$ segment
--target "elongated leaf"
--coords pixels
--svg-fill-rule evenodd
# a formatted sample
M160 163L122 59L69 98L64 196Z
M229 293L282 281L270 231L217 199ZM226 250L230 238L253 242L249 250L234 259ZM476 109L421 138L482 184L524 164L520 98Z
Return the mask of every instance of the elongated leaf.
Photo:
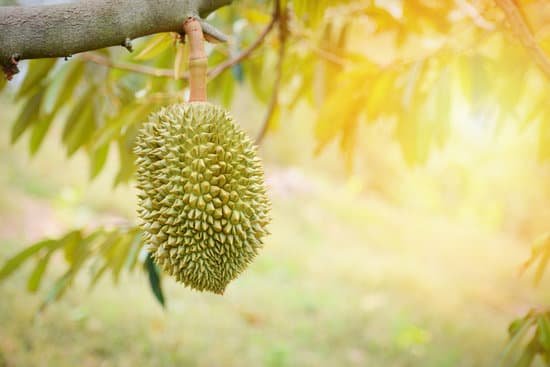
M144 264L145 271L148 273L149 283L152 291L155 297L164 309L165 305L165 300L161 284L160 275L158 269L154 263L150 254L148 254Z
M89 87L85 93L80 97L78 102L74 105L71 111L66 120L64 128L62 134L62 142L67 143L71 135L75 136L74 135L76 129L74 128L78 125L82 118L82 116L90 110L92 106L92 100L93 96L96 91L95 87Z
M208 94L209 98L219 98L224 106L229 106L232 101L235 89L235 79L233 73L229 70L225 70L224 72L214 79L209 82L207 87L208 89ZM213 66L223 62L227 57L220 52L213 52L209 57L209 65Z
M527 367L531 366L536 355L538 351L538 344L536 338L533 338L533 339L524 349L519 359L515 364L514 367Z
M25 95L29 93L34 88L40 85L42 80L46 77L57 61L54 57L49 59L42 59L30 60L28 64L28 69L26 73L25 78L17 94L16 98L20 98Z
M62 237L59 241L63 246L64 256L65 260L70 264L74 264L77 260L79 256L78 252L79 252L83 239L81 230L73 230Z
M140 251L143 247L142 237L140 231L137 229L131 232L133 239L130 250L125 263L125 267L130 271L134 269L137 262Z
M185 70L186 64L187 64L186 49L182 43L178 43L176 47L176 55L174 59L174 68L173 66L174 74L174 79L179 79L182 74L182 70Z
M0 281L4 279L10 275L22 265L22 263L42 249L50 247L56 244L56 240L44 240L33 245L25 249L13 257L6 261L4 265L0 270Z
M59 89L57 93L56 93L51 96L52 102L52 107L48 108L49 113L55 114L57 112L64 106L71 101L73 97L76 93L77 88L84 74L85 68L85 63L79 60L72 60L70 65L66 67L70 68L69 69L66 75L63 79L63 82Z
M90 282L89 288L90 290L93 289L99 280L103 275L106 271L108 269L109 265L108 263L104 263L99 269L94 272L92 278Z
M31 136L29 144L29 150L31 155L35 155L39 149L50 127L53 120L52 114L47 116L43 116L38 122L33 125Z
M39 289L43 276L45 272L51 256L51 252L48 253L39 258L37 262L36 266L32 273L27 282L27 290L33 293Z
M539 342L542 347L548 352L550 352L550 321L549 316L545 314L540 316L537 320L538 329L539 333Z
M47 294L44 300L41 304L39 309L41 311L45 309L47 305L59 299L60 299L71 283L73 278L74 278L74 274L69 270L62 275L62 276L58 278L54 284L50 289Z
M44 93L44 89L40 88L26 102L15 123L12 128L11 133L11 144L15 143L26 129L34 123L36 123L39 116L40 106Z
M134 59L137 60L148 60L153 58L171 46L174 40L173 36L169 33L163 33L152 36L151 38L142 50L138 52Z
M387 112L388 107L392 109L395 107L387 101L392 94L391 94L395 80L395 74L390 72L384 72L383 74L374 80L372 86L368 87L369 91L367 95L366 108L368 115L369 122L374 122L382 113Z
M101 146L90 153L90 178L93 179L101 172L106 163L109 151L110 143L106 143Z
M86 261L93 255L90 249L90 244L99 236L104 232L101 230L94 232L86 237L82 237L82 232L77 230L71 232L65 236L59 242L65 245L65 256L70 265L68 270L58 279L48 293L40 308L42 310L49 304L61 298L71 285Z
M505 366L509 365L509 361L513 361L517 359L513 357L518 353L518 351L523 341L529 330L535 321L530 317L524 317L519 324L515 325L515 333L511 335L510 339L503 351L501 357L499 366Z
M110 250L107 255L107 260L111 269L114 283L118 283L119 275L126 260L132 243L133 237L131 234L125 233L123 234L117 234L115 241L109 244Z
M96 127L95 122L95 117L93 105L87 105L84 109L81 114L77 119L77 121L69 135L66 143L67 149L67 154L70 158L77 150L88 142L91 138L94 131Z
M114 183L115 186L121 183L125 183L131 180L135 171L135 167L133 149L140 124L144 120L140 119L131 123L126 130L125 134L118 139L118 144L120 167ZM146 116L155 107L155 105L148 105L144 111Z
M100 147L113 141L120 137L123 130L128 126L138 121L142 122L146 121L149 111L153 108L148 104L131 103L121 109L118 114L107 120L105 124L94 134L92 146L93 149L99 149Z

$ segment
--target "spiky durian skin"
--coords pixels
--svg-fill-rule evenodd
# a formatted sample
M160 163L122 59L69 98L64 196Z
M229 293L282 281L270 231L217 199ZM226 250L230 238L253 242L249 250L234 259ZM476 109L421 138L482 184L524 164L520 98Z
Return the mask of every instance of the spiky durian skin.
M256 153L256 148L250 139L236 124L231 116L222 108L206 102L193 102L168 106L151 115L140 131L135 149L137 170L138 210L145 241L154 260L163 270L191 288L222 294L228 283L239 275L255 257L262 246L262 237L267 234L266 226L269 222L270 203L266 193L262 163Z

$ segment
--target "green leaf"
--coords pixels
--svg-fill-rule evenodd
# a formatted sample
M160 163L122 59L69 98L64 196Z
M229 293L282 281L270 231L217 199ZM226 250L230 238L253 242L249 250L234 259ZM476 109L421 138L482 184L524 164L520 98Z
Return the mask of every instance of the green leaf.
M36 266L28 280L27 285L27 290L33 293L39 289L41 282L51 256L52 252L48 252L39 259L38 260Z
M79 251L82 244L83 240L82 234L80 230L73 230L62 237L59 241L61 243L64 250L64 257L66 261L70 264L74 264L77 260L79 256Z
M140 251L143 247L142 237L141 232L137 229L136 229L130 233L132 233L133 237L132 245L126 260L125 265L128 270L131 271L135 268Z
M145 45L142 50L138 52L134 59L137 60L146 60L154 58L156 56L171 46L174 40L174 39L171 33L161 33L151 37L149 41Z
M71 284L74 277L74 273L70 269L65 272L62 276L58 278L54 284L50 289L40 307L40 311L44 310L47 305L61 298L61 297L65 292L70 284Z
M118 145L120 167L114 183L115 186L121 183L125 183L131 180L135 171L135 158L133 153L133 149L136 137L139 130L139 124L133 122L127 129L124 135L118 139L117 145ZM149 109L153 108L155 106L149 106Z
M99 280L103 275L108 268L109 264L108 263L104 263L99 269L94 272L92 278L90 282L89 288L91 289L95 287L95 286Z
M77 119L76 123L73 128L69 135L66 143L67 149L67 154L70 158L78 149L84 145L91 139L93 132L96 129L95 116L93 105L87 105L84 109L81 114Z
M149 282L151 289L155 297L164 309L165 305L165 300L161 284L159 271L154 263L150 254L148 252L144 265L145 270L148 274Z
M82 117L85 111L87 111L91 108L92 104L92 97L96 91L94 87L89 87L82 95L77 103L73 107L70 113L66 119L65 125L62 134L62 142L67 143L71 135L74 134L75 128L78 124Z
M135 102L134 103L130 103L121 109L118 114L107 120L105 124L94 134L92 146L93 149L99 149L102 145L107 144L121 136L121 132L129 125L146 121L148 115L155 105L144 103L143 104Z
M207 94L212 98L218 98L224 106L228 107L231 103L234 95L236 82L231 70L228 69L223 72L217 77L209 82L207 86L208 89ZM225 60L227 56L218 51L219 52L214 51L209 56L209 65L212 67L221 63Z
M16 255L9 259L0 270L0 281L4 279L10 275L22 265L22 263L35 254L39 251L45 248L51 247L56 244L57 241L53 240L44 240L33 245L27 248L20 252Z
M40 109L40 105L44 94L44 89L39 89L27 100L11 130L11 144L15 143L26 129L38 119Z
M546 314L544 314L537 319L537 322L539 334L539 342L542 347L548 352L550 352L550 320Z
M276 67L278 54L273 50L268 50L260 55L249 59L243 62L243 66L246 71L246 77L256 98L263 103L267 103L270 99L272 91L272 86L275 81L275 75L274 71Z
M118 283L119 275L122 268L126 261L132 243L133 237L131 234L126 233L122 234L117 232L114 237L114 242L109 244L110 250L107 254L106 258L111 268L114 284Z
M63 82L57 92L51 90L51 103L50 101L51 107L46 103L46 113L50 113L55 114L70 101L71 101L76 91L76 89L84 74L85 67L85 63L79 60L72 60L70 65L66 67L70 70L68 70L66 76L62 78Z
M45 136L49 129L53 120L53 115L48 115L50 116L45 116L41 118L38 122L34 124L32 129L31 136L29 144L29 150L31 155L35 155L39 149L43 141Z
M94 287L96 283L109 268L112 272L114 282L117 282L121 271L125 266L128 270L132 270L137 260L137 257L142 246L141 240L140 229L134 228L127 231L115 231L108 233L106 237L97 245L101 254L102 264L94 264L99 266L95 266L92 279L90 283L90 288Z
M82 232L79 230L75 230L70 232L57 242L61 243L64 247L64 251L65 257L70 266L68 270L58 279L48 293L40 308L42 310L49 304L61 298L72 283L85 262L94 254L91 250L91 244L99 237L104 234L104 230L98 230L85 237L82 236Z
M93 150L90 154L90 178L93 179L101 172L106 163L109 151L110 144L109 142L104 144L98 148Z
M28 64L28 69L26 73L25 77L19 90L16 96L17 99L27 94L36 86L40 85L42 80L47 76L49 72L56 63L57 59L53 58L49 58L47 59L42 59L30 60Z
M514 367L527 367L531 366L535 357L538 352L538 348L539 346L535 337L534 337L532 341L525 347L519 359L515 364Z
M500 362L499 366L506 366L509 361L516 360L512 357L517 353L519 348L521 345L524 338L535 321L531 316L531 313L530 313L520 321L516 320L510 325L509 330L511 334L511 338L505 347L502 353Z

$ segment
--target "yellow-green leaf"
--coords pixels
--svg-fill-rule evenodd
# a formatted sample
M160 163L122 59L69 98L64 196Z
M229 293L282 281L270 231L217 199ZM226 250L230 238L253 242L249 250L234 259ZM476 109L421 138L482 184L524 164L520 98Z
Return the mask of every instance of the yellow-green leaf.
M48 59L42 59L30 60L28 63L28 68L25 77L19 90L17 94L16 98L19 98L27 94L35 88L35 87L40 85L42 80L46 77L55 64L58 59L52 58Z
M34 155L39 149L42 143L44 138L50 127L53 120L52 114L47 116L42 116L37 123L34 124L32 129L31 136L29 144L29 150L31 155Z
M138 52L134 59L137 60L146 60L151 59L170 47L174 40L172 34L168 33L161 33L151 37L149 41L145 45L142 50Z
M11 258L6 261L4 265L0 270L0 281L12 274L16 270L22 265L22 263L42 249L50 247L57 242L53 240L44 240L26 248Z
M27 128L37 121L39 115L40 107L41 102L44 94L44 89L39 89L29 98L23 107L15 123L12 128L11 133L11 144L15 143Z
M33 271L27 282L27 290L33 293L39 289L41 282L51 256L51 252L49 252L44 255L38 259L36 266Z
M110 143L106 143L101 146L90 153L90 178L92 179L96 177L101 171L106 163L109 151Z
M540 316L537 321L539 334L539 342L542 347L548 352L550 352L550 321L549 317L545 314L541 316Z

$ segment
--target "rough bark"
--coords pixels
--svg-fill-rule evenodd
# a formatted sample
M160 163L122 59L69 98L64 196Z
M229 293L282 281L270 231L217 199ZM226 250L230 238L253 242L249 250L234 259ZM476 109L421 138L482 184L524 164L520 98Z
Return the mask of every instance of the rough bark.
M18 60L40 58L69 56L80 52L118 45L129 47L129 40L143 36L161 32L176 31L181 32L183 23L188 16L198 16L203 17L218 8L230 4L233 0L87 0L74 3L36 6L14 6L0 7L0 63L5 70L14 67Z

